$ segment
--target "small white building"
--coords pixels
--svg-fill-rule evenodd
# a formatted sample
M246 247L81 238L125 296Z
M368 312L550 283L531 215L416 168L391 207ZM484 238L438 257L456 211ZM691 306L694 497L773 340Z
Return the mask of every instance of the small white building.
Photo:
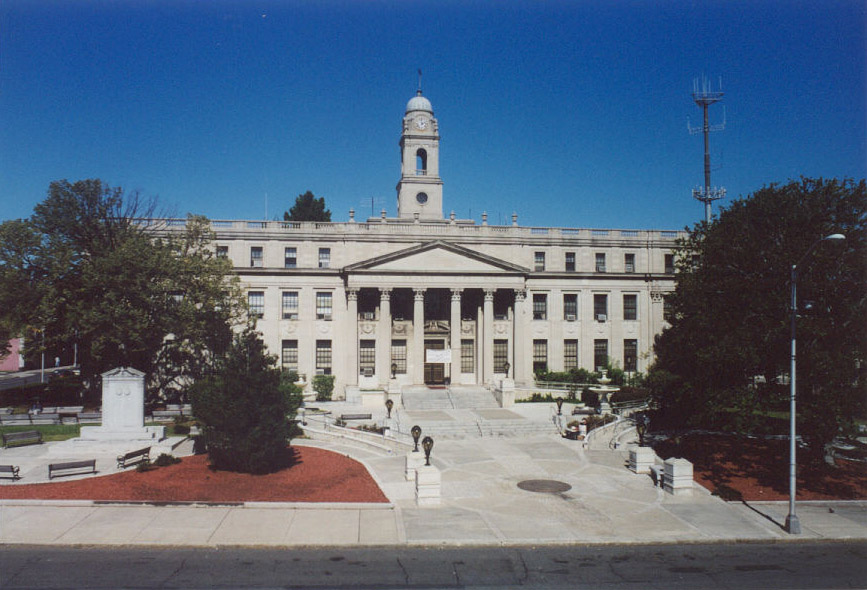
M535 368L563 371L573 368L599 369L610 359L627 371L645 371L651 360L653 339L664 327L665 294L674 289L672 249L680 231L580 229L555 227L521 227L513 214L511 226L494 226L443 214L443 186L439 165L439 128L430 103L420 92L407 103L400 140L401 157L397 217L356 220L352 210L347 222L212 221L218 254L230 258L247 292L248 301L268 349L279 356L282 366L305 375L334 374L337 396L348 386L397 389L409 385L451 383L489 385L507 377L519 385L532 383Z

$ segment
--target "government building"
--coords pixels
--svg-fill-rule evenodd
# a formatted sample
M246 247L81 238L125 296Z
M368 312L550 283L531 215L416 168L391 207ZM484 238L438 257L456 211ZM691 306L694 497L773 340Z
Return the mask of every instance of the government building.
M402 123L396 217L381 216L359 221L351 210L347 222L212 221L218 255L230 258L246 292L249 308L270 352L278 356L283 367L300 373L308 384L316 374L335 375L335 398L367 390L397 391L414 386L472 385L490 388L532 386L536 370L603 369L609 361L628 372L645 371L651 362L653 339L665 326L665 295L674 289L674 243L680 231L618 230L520 226L514 213L508 226L490 225L484 213L480 224L444 213L445 198L439 158L439 126L429 100L419 91L407 104Z

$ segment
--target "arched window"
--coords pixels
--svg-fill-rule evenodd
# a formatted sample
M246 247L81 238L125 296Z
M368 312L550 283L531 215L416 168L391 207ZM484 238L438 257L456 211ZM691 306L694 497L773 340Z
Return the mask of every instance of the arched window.
M425 149L421 148L416 151L416 175L427 175L427 153Z

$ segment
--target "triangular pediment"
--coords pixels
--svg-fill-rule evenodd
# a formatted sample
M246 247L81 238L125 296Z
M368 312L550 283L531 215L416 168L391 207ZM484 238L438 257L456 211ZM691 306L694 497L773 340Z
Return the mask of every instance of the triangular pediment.
M480 253L471 249L437 240L364 261L346 267L345 271L350 272L405 273L410 274L478 274L526 274L528 269L503 260Z

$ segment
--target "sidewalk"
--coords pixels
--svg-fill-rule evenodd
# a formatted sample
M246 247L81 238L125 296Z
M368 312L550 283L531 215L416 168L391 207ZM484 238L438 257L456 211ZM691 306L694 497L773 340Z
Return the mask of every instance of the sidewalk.
M691 497L672 497L654 486L649 476L634 474L625 468L626 451L583 450L580 444L548 435L522 438L493 438L437 441L431 460L442 472L442 505L420 508L415 505L413 484L404 480L404 456L366 448L350 441L300 440L293 444L318 446L349 455L366 465L392 503L368 505L255 503L216 506L190 505L165 506L93 503L81 501L0 501L0 544L177 545L193 546L256 545L260 546L483 545L706 542L711 541L784 541L830 539L867 539L867 502L833 502L801 503L797 506L804 534L791 536L781 529L788 508L786 503L727 504L697 486ZM517 487L518 482L534 479L554 480L571 486L570 490L559 494L529 492ZM33 453L24 449L0 451L0 462L7 462L15 452Z

